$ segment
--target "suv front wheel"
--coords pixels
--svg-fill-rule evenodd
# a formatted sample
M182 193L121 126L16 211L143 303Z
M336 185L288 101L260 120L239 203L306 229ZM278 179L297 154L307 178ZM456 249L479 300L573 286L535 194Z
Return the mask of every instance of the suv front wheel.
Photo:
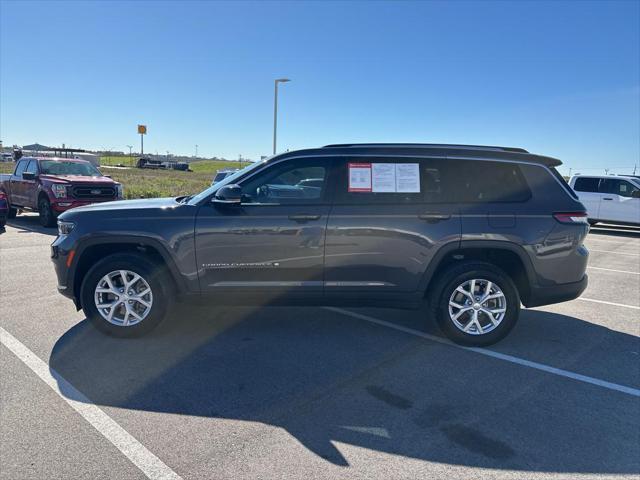
M520 300L517 288L507 274L492 264L481 262L465 262L451 267L442 274L436 282L435 294L432 298L432 304L438 324L447 337L459 344L476 347L490 345L497 342L506 336L515 325L519 316L520 308Z
M172 294L167 287L171 282L166 281L164 269L140 254L116 254L107 257L96 264L86 275L82 282L81 299L83 311L92 324L105 333L120 337L134 337L144 334L156 327L163 319L168 308Z

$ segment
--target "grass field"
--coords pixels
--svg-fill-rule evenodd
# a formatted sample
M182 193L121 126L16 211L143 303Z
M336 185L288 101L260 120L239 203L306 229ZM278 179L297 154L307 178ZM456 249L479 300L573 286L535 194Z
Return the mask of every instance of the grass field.
M191 172L187 172L171 170L157 170L132 168L128 169L109 168L109 165L123 164L128 165L128 157L103 157L101 161L103 174L111 176L115 180L123 184L125 199L177 196L198 193L210 185L214 174L217 170L225 168L239 168L239 162L219 161L201 161L190 163ZM12 162L0 163L0 173L11 173L16 165Z

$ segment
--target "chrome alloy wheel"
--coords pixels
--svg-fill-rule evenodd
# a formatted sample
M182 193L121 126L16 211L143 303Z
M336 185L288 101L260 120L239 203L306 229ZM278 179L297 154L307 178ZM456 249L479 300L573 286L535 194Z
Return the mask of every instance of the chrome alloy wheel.
M117 270L104 275L97 284L94 296L95 306L102 317L109 322L118 326L133 326L144 320L151 310L153 303L153 296L151 288L145 279L135 272L124 270Z
M455 289L449 300L449 315L451 320L456 327L465 333L473 335L481 335L486 334L497 328L504 318L507 311L506 298L499 286L485 279L472 279L464 282Z

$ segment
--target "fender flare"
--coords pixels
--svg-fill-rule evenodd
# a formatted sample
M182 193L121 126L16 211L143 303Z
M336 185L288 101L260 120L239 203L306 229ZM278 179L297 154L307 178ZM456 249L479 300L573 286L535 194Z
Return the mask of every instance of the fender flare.
M69 283L74 286L74 293L79 286L76 283L75 275L77 266L83 254L88 248L100 245L107 245L113 243L121 243L145 247L151 247L160 254L171 276L177 287L179 293L185 293L189 291L184 278L178 269L175 260L164 243L152 237L133 235L99 235L79 240L76 249L76 258L75 267L70 274Z
M429 264L422 277L419 284L419 291L426 292L436 271L440 266L442 262L448 255L460 250L471 249L483 249L502 250L509 251L516 254L521 261L525 269L525 274L530 288L537 284L535 271L530 257L522 246L509 242L497 240L463 240L458 242L451 242L444 245L438 250ZM528 292L521 292L524 298Z

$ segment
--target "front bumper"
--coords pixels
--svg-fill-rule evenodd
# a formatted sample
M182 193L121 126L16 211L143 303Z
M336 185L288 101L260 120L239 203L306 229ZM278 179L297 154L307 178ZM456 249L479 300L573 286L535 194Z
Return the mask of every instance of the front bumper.
M58 236L51 246L51 258L57 278L57 290L63 295L73 300L78 306L78 300L75 296L73 280L73 273L75 269L75 265L71 256L74 249L67 245L67 238L64 236Z
M575 299L579 297L587 287L588 283L588 276L585 274L581 280L577 282L564 284L559 284L552 287L542 287L536 286L532 287L526 302L523 301L524 305L529 308L563 302Z
M57 199L51 202L51 209L57 213L61 213L70 209L83 206L90 205L96 203L101 203L114 201L121 200L121 198L112 198L108 199L101 199L86 201L82 201L71 199Z

